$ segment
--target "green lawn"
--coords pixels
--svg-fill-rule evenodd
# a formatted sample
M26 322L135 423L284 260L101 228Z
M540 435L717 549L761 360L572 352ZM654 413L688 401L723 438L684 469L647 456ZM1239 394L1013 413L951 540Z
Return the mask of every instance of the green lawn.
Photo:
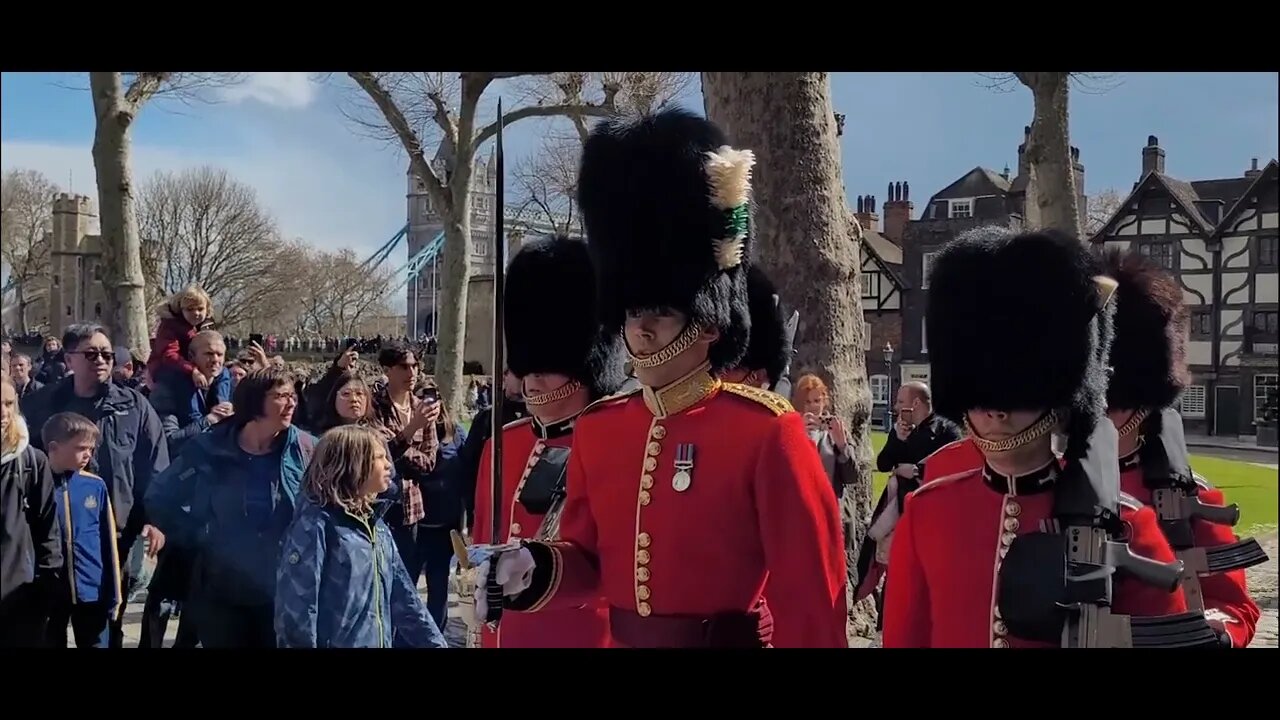
M1276 470L1247 463L1193 454L1192 461L1194 470L1224 492L1228 503L1237 503L1241 510L1241 518L1236 533L1242 537L1255 534L1257 526L1276 526L1279 498L1277 490L1278 485ZM873 504L887 483L887 473L873 473ZM873 449L872 462L886 441L886 433L872 432Z

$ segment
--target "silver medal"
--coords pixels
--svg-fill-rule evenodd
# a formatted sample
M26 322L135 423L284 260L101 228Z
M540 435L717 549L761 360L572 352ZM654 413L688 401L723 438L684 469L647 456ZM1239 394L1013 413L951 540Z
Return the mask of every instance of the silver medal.
M672 488L679 493L683 493L689 489L692 480L691 473L694 463L694 444L686 443L678 445L674 463L676 470L672 479Z

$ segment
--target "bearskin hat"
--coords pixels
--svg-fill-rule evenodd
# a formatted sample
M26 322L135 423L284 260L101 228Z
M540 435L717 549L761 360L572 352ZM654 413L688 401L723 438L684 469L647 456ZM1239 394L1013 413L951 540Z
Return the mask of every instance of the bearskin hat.
M628 311L668 308L680 311L704 327L717 327L721 335L709 352L714 370L736 367L746 351L750 330L746 269L751 253L750 174L755 159L751 152L730 148L723 132L707 120L683 109L667 109L636 119L609 119L595 126L583 148L578 187L579 201L597 275L601 320L607 332L621 332Z
M748 296L751 325L748 348L740 365L751 370L765 369L771 386L775 386L786 368L792 349L786 330L780 300L775 286L762 269L757 266L750 266L747 277Z
M926 335L936 411L960 424L966 411L975 408L1008 410L1069 409L1067 433L1070 438L1086 438L1106 411L1107 363L1112 334L1110 290L1099 286L1096 259L1085 245L1075 238L1052 230L1019 234L1002 227L982 227L969 232L946 245L934 259L929 279Z
M1109 408L1148 409L1171 407L1191 380L1186 361L1186 347L1189 331L1189 313L1183 302L1183 292L1175 278L1153 261L1139 254L1113 249L1102 253L1103 272L1116 281L1115 335L1110 355L1111 375L1107 396Z
M526 242L509 261L505 279L504 316L507 364L516 377L538 372L562 374L578 380L590 388L593 399L616 392L624 380L622 338L616 333L602 333L596 317L596 304L591 261L584 242L560 236L552 236Z

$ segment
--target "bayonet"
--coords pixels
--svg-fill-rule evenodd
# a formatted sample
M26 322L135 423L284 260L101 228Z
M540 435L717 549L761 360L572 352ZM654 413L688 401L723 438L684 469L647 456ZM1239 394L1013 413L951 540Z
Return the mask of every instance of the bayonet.
M506 246L504 227L505 198L504 149L503 145L505 120L500 97L497 104L497 130L495 136L495 194L493 232L494 282L493 309L493 375L495 386L505 377L505 342L504 321ZM490 526L489 543L495 546L502 542L500 535L503 491L502 470L505 393L499 385L492 394L491 435L492 449L491 453ZM501 588L496 581L497 561L489 566L489 575L485 583L488 622L495 623L500 619L503 602Z

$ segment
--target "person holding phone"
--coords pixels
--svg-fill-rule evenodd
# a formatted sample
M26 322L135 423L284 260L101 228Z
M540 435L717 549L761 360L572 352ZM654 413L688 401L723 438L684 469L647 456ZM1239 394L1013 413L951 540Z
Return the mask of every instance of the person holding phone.
M829 390L821 378L813 374L806 374L797 380L792 396L792 403L803 415L808 436L817 449L837 499L841 496L846 485L853 481L847 433L842 419L831 412Z

